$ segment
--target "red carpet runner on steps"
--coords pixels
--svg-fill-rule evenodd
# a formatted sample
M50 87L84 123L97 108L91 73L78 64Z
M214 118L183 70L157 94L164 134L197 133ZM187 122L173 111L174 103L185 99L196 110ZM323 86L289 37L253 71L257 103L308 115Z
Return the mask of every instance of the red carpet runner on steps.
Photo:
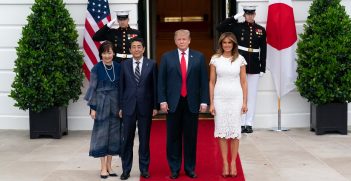
M225 181L229 180L238 181L245 181L241 164L239 156L236 161L238 176L234 178L224 178L221 176L222 170L222 162L219 148L217 140L213 137L214 129L214 125L213 120L200 120L198 130L197 157L196 172L199 178L195 179L191 179L186 176L182 168L180 176L176 181ZM151 176L149 179L140 178L141 181L159 181L172 180L169 178L170 172L166 158L166 121L153 121L152 125L150 145L151 159L149 171Z

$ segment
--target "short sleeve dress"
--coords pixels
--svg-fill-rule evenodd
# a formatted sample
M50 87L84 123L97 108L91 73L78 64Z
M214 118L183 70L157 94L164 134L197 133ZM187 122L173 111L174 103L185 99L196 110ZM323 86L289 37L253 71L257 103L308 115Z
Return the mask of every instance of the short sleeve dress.
M240 79L240 70L241 66L245 66L247 64L244 58L240 54L232 63L230 58L226 58L222 56L216 56L216 55L211 58L210 64L215 66L217 75L214 90L214 105L216 113L214 117L215 121L215 128L214 137L229 139L237 138L240 139L241 135L241 110L243 102L243 94Z

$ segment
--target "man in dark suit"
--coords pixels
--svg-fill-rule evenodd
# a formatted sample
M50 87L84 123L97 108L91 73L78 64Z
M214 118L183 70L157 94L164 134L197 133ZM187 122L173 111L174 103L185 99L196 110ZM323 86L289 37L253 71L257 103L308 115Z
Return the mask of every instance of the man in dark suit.
M131 39L131 46L130 51L134 57L121 62L121 65L119 90L120 104L119 116L123 118L123 131L122 156L121 154L123 172L120 178L121 180L125 180L129 178L132 167L133 153L133 148L136 125L138 126L138 132L140 145L139 146L139 165L141 176L145 178L151 177L148 171L150 159L150 150L149 146L152 117L156 115L158 106L157 101L157 66L155 61L142 56L145 50L143 39L139 38Z
M189 49L190 39L190 31L181 29L175 32L174 38L177 49L166 53L162 56L159 70L158 83L158 102L159 100L161 110L167 114L167 158L171 173L170 179L174 179L178 178L182 160L182 146L184 146L184 169L187 176L191 178L196 178L197 176L195 172L197 132L198 124L198 118L199 112L205 112L209 101L208 74L204 56L202 53Z

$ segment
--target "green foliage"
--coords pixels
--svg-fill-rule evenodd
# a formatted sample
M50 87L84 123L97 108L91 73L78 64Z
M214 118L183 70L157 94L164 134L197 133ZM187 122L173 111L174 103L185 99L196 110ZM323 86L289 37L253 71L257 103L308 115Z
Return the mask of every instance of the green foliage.
M81 93L81 89L83 78L82 65L83 63L82 54L79 50L79 46L77 43L78 34L74 22L64 4L62 0L36 0L31 9L32 13L27 17L28 24L23 27L22 32L22 37L19 41L16 49L17 55L14 71L16 74L10 95L16 102L15 106L25 110L29 109L36 112L56 106L67 106L70 100L76 101Z
M297 50L298 58L297 62L298 64L297 71L298 75L296 83L297 88L301 95L306 98L311 102L315 104L338 103L351 102L351 22L350 18L345 11L344 7L340 5L340 0L314 0L310 8L309 13L310 14L304 27L304 33L300 34L300 39Z

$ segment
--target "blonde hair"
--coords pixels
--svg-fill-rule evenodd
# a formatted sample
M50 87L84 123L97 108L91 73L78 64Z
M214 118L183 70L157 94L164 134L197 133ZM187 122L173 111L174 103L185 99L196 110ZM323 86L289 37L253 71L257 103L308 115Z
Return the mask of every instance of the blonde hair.
M190 40L190 31L186 29L180 29L176 31L175 32L174 38L175 38L180 35L184 35L189 37Z
M217 48L215 56L219 57L220 56L224 53L224 50L222 46L222 43L225 38L227 38L233 43L233 47L231 52L232 58L231 62L233 62L239 55L238 49L238 45L237 40L234 34L230 32L225 32L224 34L223 32L219 38L218 43L218 48Z

